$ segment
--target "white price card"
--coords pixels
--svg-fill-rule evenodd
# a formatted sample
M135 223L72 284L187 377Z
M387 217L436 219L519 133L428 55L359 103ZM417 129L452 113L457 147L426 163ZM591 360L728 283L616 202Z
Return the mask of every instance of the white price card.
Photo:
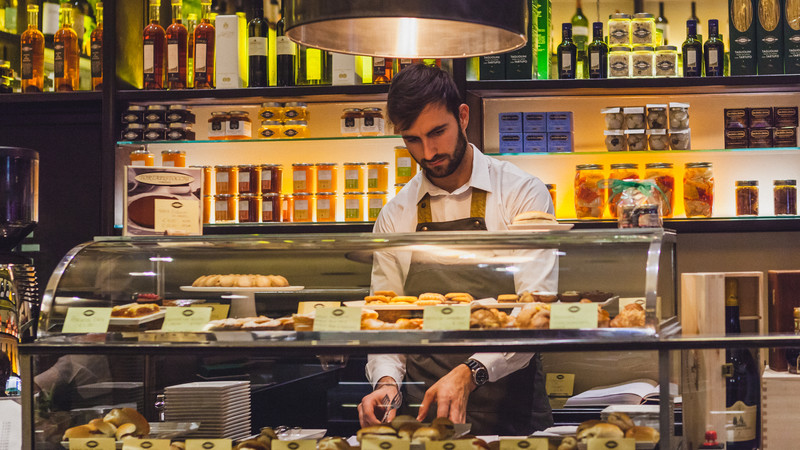
M499 450L549 450L549 443L547 438L528 438L526 439L500 439L499 444Z
M321 307L315 309L315 315L313 329L315 331L359 331L361 328L361 308L337 307Z
M69 450L116 450L115 438L111 437L103 437L101 438L69 438Z
M598 305L591 303L552 303L551 308L550 329L578 329L597 328L598 324Z
M631 438L592 438L587 441L587 450L635 450L636 448L635 439Z
M377 436L365 436L361 442L361 450L410 450L410 441L406 439L381 437Z
M307 439L305 440L295 440L289 441L273 440L271 446L271 450L316 450L316 440Z
M446 305L442 306L428 306L424 308L423 315L423 330L436 330L440 331L455 330L469 330L470 311L471 309L470 305Z
M123 441L122 450L170 450L170 445L171 441L168 439L147 439L125 438Z
M166 307L165 316L161 331L168 332L194 332L201 331L210 320L212 311L211 307Z
M105 333L108 327L111 315L112 308L105 308L69 307L67 312L62 329L62 333Z

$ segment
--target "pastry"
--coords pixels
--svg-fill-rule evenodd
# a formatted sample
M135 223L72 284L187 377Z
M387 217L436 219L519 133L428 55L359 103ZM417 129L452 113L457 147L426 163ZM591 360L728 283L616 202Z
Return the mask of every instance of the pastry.
M345 439L341 437L325 437L318 441L317 446L317 450L350 450L351 447Z
M229 275L221 275L219 281L219 286L224 287L231 287L235 286L236 281L237 277L236 275L231 274Z
M533 293L529 292L530 291L524 290L519 296L518 302L523 303L531 303L535 301Z
M94 427L87 424L67 429L62 436L62 440L67 440L71 438L84 438L99 437L103 437L105 436Z
M152 303L150 304L132 304L113 306L111 314L112 317L126 317L130 318L143 317L160 311L160 306L156 304Z
M271 282L268 276L262 275L256 275L256 281L255 286L260 287L271 287Z
M576 430L576 435L580 434L583 430L590 428L598 424L603 423L603 421L594 419L590 420L588 420L583 422L579 424Z
M474 301L474 297L468 293L449 293L445 295L445 303L470 303Z
M531 303L524 306L516 318L516 323L519 328L526 329L549 329L549 317L550 305L543 303Z
M643 307L637 303L630 303L613 319L610 322L610 327L620 328L639 327L644 327L645 323L645 311Z
M644 426L633 426L625 432L625 438L634 438L636 442L658 443L660 437L660 433L652 427Z
M516 302L519 300L519 296L516 294L502 294L498 295L497 300L500 303L511 303Z
M436 293L423 293L418 296L418 300L435 300L441 303L442 302L446 300L446 298L444 295Z
M431 427L435 428L440 431L441 439L451 439L455 434L455 427L453 422L449 418L443 417L438 417L431 422Z
M629 416L629 415L623 412L611 412L607 418L606 421L617 426L624 432L626 432L635 425L633 421Z
M439 430L439 429L432 427L420 427L413 433L412 438L412 444L420 444L429 441L434 441L443 439Z
M604 302L613 296L613 293L596 290L585 292L580 293L580 298L586 298L594 302Z
M437 300L418 300L413 304L420 306L430 306L439 305L443 303L443 301Z
M368 296L364 298L366 304L373 303L381 303L386 304L390 303L390 298L386 296L382 295L371 295L373 296Z
M397 295L394 291L390 290L378 290L380 291L375 291L374 290L373 295L381 295L389 298L396 297Z
M515 319L507 314L496 309L483 306L473 306L470 318L470 328L489 329L493 329L511 327L515 325Z
M584 429L577 433L577 440L582 443L587 443L590 438L620 438L624 437L624 434L618 426L611 424L602 422L590 427Z
M563 438L561 442L557 448L557 450L578 450L578 445L577 441L573 436L568 436Z
M512 224L553 224L557 223L556 217L551 214L545 212L539 211L528 211L516 215L512 221Z
M538 291L534 291L532 295L533 297L533 301L546 303L550 303L555 302L558 298L558 294L555 292Z
M390 302L393 304L399 303L401 304L405 303L410 304L412 304L418 300L418 298L414 296L396 296L392 298L391 297Z
M220 286L219 280L220 282L221 275L215 274L213 275L209 275L204 281L204 286L207 287L215 287Z
M386 425L376 425L364 427L358 430L356 436L359 443L362 441L363 437L368 436L395 437L397 437L396 430L390 426Z
M285 287L289 286L288 280L284 277L280 275L268 275L269 280L270 278L271 286L274 287Z
M579 292L575 291L566 291L558 295L560 301L565 302L578 302L581 298L581 296Z

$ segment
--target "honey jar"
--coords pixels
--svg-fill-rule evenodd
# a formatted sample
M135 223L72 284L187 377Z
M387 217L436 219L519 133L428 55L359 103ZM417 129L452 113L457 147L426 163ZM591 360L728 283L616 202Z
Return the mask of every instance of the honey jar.
M615 188L614 180L639 180L638 169L638 164L610 164L609 186L610 192L608 201L610 216L617 219L617 204L622 195L622 190Z
M238 196L229 194L218 194L214 196L214 223L232 223L236 221L238 204Z
M774 188L773 192L774 198L774 215L797 215L797 196L796 179L788 179L786 180L774 180Z
M686 217L711 217L712 215L714 196L714 180L712 166L711 162L694 162L685 164L684 179L683 183L684 187L684 205Z
M318 163L316 166L317 179L316 192L325 192L336 191L337 187L337 177L338 169L336 163Z
M343 164L344 172L344 192L362 192L365 190L363 169L366 164L362 162L346 162Z
M223 111L211 112L211 116L208 121L208 140L222 140L226 139L226 133L228 118L228 113Z
M264 102L261 106L259 113L259 118L263 121L280 121L282 117L283 111L283 105L278 102Z
M308 131L307 122L304 120L289 120L284 122L281 130L281 138L293 139L308 138Z
M223 165L215 166L215 190L216 194L238 194L238 166Z
M345 212L345 222L356 221L364 221L364 192L347 192L344 194Z
M291 165L293 169L292 180L293 193L302 192L312 192L314 187L316 186L315 171L315 166L311 163L295 163Z
M268 193L280 193L282 186L282 165L278 164L261 164L260 190L262 195Z
M203 223L206 224L212 223L212 212L214 208L214 196L210 195L203 196L203 201L202 205L203 209Z
M276 193L263 193L261 199L261 222L281 222L281 201L280 194Z
M669 218L673 216L674 202L674 193L675 181L673 173L673 163L648 163L645 167L645 171L644 178L655 182L660 191L656 194L660 201L661 207L661 214L663 218Z
M162 166L171 167L186 167L186 155L185 151L181 150L163 150L162 153Z
M368 212L367 221L376 221L381 210L386 204L388 192L384 191L376 191L374 192L368 192L367 197L367 214Z
M259 222L261 214L260 210L262 197L254 194L240 194L238 200L238 223L255 223Z
M292 194L280 194L281 210L281 222L293 222L293 218L294 200Z
M576 166L576 174L574 183L576 216L579 219L601 219L604 213L606 200L605 178L603 172L603 166L598 164L582 164Z
M293 222L313 222L314 200L314 194L307 192L295 192L293 195Z
M282 112L282 117L284 121L288 121L297 120L307 121L309 116L307 107L307 103L303 102L287 102L284 106Z
M369 192L382 191L388 191L388 181L389 163L384 161L377 162L367 162L367 189Z
M130 158L130 165L135 166L154 166L154 155L150 152L144 148L139 148L130 152L129 156Z
M248 113L244 111L230 111L226 128L226 139L231 140L251 139L252 135L252 124Z
M316 222L332 222L336 220L336 196L335 192L321 192L316 195Z
M361 136L376 136L384 134L384 117L381 108L365 108L362 110L363 116L360 133Z
M395 183L406 183L413 178L417 171L417 165L407 148L403 146L397 146L394 148L395 154L395 166L396 170L395 179Z
M239 194L260 194L261 167L256 165L239 165L237 178L238 182L238 190Z
M740 180L736 182L735 194L736 200L736 216L758 216L758 180Z
M280 121L272 120L265 120L261 122L261 125L257 132L259 138L268 139L280 139L283 135L282 131L283 127Z
M358 136L361 130L361 123L363 119L363 113L361 109L357 108L345 108L340 120L340 131L342 136Z

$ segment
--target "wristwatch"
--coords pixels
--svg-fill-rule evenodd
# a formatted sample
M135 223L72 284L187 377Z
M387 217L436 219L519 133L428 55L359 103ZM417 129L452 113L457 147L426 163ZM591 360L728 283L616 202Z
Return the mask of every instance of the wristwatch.
M482 363L474 359L469 359L463 363L471 370L472 375L472 379L476 386L480 387L481 386L488 382L489 378L488 370L486 368Z

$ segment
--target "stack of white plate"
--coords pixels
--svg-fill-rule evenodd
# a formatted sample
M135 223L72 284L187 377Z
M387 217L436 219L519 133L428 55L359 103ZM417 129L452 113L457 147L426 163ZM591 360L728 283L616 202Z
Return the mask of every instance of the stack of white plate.
M251 435L251 414L250 381L210 381L208 382L195 382L165 387L165 420L171 422L199 422L200 428L191 434L192 437L207 438L221 438L240 439Z

